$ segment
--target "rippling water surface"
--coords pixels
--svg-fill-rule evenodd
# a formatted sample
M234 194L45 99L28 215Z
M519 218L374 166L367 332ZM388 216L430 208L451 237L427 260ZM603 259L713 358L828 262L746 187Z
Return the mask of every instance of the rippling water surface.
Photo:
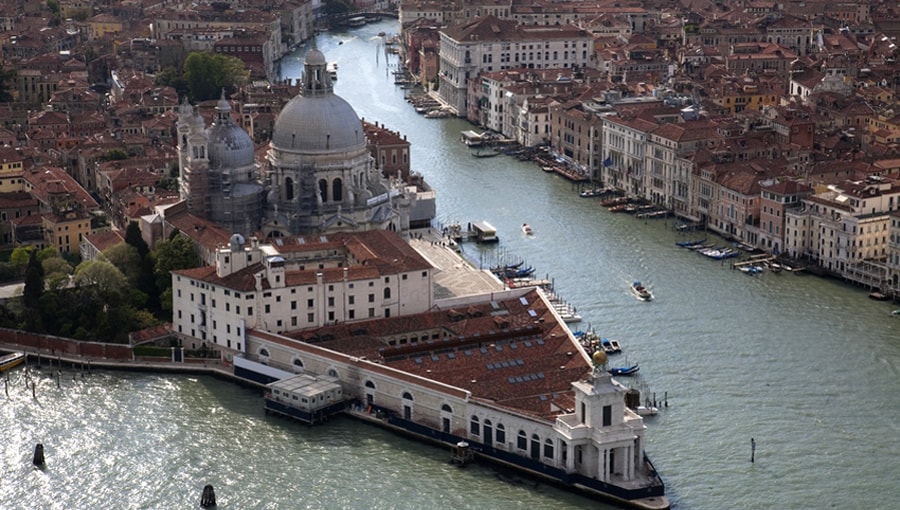
M900 495L895 473L900 472L900 377L900 319L890 318L891 305L867 300L865 291L835 281L787 273L748 276L674 245L689 236L675 233L669 220L642 220L605 211L596 200L579 198L569 182L509 157L473 159L457 137L471 125L455 119L431 120L416 114L392 82L397 57L387 57L377 31L396 32L395 22L385 22L350 33L326 33L315 42L329 61L339 62L337 90L365 119L382 123L411 139L413 165L437 190L440 223L487 220L497 227L502 243L493 247L464 246L468 259L485 266L521 258L555 281L557 293L576 306L584 320L579 326L622 341L621 364L640 362L640 378L625 381L669 401L658 417L647 419L647 451L664 477L673 507L689 509L850 508L894 508ZM0 431L4 438L0 468L0 508L185 508L196 506L204 484L214 484L221 508L582 508L598 508L594 502L525 480L505 484L489 467L460 470L447 466L447 452L407 441L351 420L338 420L322 427L309 428L263 415L260 395L216 380L96 372L85 378L64 371L60 390L51 374L40 376L36 400L15 371L7 397L0 393ZM628 289L634 279L642 280L657 296L652 303L637 302ZM45 443L49 468L35 471L30 462L35 442ZM284 60L283 75L298 78L305 49ZM750 437L757 440L756 463L750 464ZM519 228L526 221L535 233L526 237Z

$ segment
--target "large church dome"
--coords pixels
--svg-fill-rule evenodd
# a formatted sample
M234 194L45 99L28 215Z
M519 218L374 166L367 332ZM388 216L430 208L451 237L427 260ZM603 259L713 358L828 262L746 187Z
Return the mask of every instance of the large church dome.
M361 120L347 101L334 94L324 55L319 50L310 50L306 57L302 89L300 94L289 101L282 110L275 122L272 140L272 147L286 152L317 153L341 152L366 147L366 141Z
M230 114L231 110L228 102L223 96L216 105L216 119L209 129L208 156L211 168L241 168L255 163L254 143L246 131L234 124Z

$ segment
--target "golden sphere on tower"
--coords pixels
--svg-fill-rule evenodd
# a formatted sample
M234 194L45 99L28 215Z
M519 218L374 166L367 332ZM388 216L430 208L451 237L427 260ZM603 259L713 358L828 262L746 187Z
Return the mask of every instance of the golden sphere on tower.
M597 350L592 354L592 359L595 365L604 365L607 361L607 357L606 353L601 350Z

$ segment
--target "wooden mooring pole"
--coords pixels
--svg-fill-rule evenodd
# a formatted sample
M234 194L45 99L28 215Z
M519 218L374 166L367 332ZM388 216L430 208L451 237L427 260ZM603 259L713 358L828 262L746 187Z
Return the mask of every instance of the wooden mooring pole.
M203 489L203 490L200 502L200 506L204 508L209 508L217 506L215 493L213 486L208 484Z
M45 465L44 449L42 444L38 443L35 447L33 458L33 465L40 467L44 467Z

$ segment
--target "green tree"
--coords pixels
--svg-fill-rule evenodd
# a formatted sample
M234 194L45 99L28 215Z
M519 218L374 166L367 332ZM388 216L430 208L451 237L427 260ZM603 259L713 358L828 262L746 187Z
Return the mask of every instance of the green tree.
M193 268L200 266L200 260L193 241L189 238L176 232L168 240L160 242L153 251L154 269L156 280L156 285L160 292L160 306L166 310L172 310L171 291L172 280L171 271Z
M156 74L154 82L156 85L173 87L176 91L179 97L187 95L189 91L187 83L183 75L183 70L171 66L163 69Z
M183 74L189 90L189 97L194 101L198 102L218 98L224 88L227 93L233 92L239 86L247 82L250 72L246 70L242 61L234 57L219 54L215 55L203 52L192 52L185 60Z
M128 282L131 286L137 286L140 278L141 264L141 258L137 249L133 246L125 242L121 242L108 248L102 252L103 258L114 265L126 278Z
M121 302L122 298L127 295L128 282L124 274L110 262L104 260L97 259L83 262L76 268L73 281L76 287L92 297L98 298L104 306Z
M22 271L29 262L31 253L35 248L32 246L21 246L15 248L11 254L9 259L10 263L21 271Z
M25 275L25 280L23 292L23 307L30 309L37 309L39 306L40 298L44 291L44 272L43 267L39 261L36 252L32 250L30 256Z
M140 227L136 221L130 221L126 228L124 239L127 244L133 246L137 251L141 259L145 258L149 252L149 247L142 237Z
M73 268L71 264L63 258L57 255L57 256L45 259L41 262L45 276L45 288L48 290L57 290L64 287L68 284Z

